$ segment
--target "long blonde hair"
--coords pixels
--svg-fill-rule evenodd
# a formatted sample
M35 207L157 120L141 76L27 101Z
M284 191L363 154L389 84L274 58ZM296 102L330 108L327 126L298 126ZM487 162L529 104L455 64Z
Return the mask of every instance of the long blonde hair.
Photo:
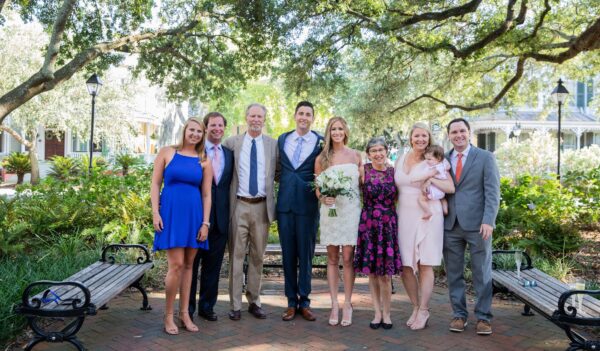
M195 122L199 124L202 128L203 132L202 137L200 142L196 144L194 148L198 155L200 164L206 160L205 142L206 136L206 127L202 120L198 117L189 117L186 121L178 144L172 146L178 151L179 151L183 148L185 137L186 132L190 122Z
M349 137L350 131L346 121L343 117L335 116L330 119L327 124L324 137L324 145L323 149L320 154L320 164L322 169L325 170L329 165L333 157L333 150L331 138L331 128L336 121L341 123L345 133L343 144L347 145Z

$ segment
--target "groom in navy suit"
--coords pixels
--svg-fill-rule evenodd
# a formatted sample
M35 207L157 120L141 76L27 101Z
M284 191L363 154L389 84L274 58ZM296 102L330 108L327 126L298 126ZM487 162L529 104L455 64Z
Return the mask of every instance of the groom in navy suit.
M314 255L316 235L319 219L318 200L310 183L314 181L314 168L315 160L321 149L320 144L322 137L309 129L314 119L314 107L309 101L302 101L296 105L294 117L296 124L296 129L281 135L278 140L281 170L277 203L277 217L278 229L282 251L285 287L285 293L288 300L288 307L282 315L284 321L292 321L298 311L306 320L313 321L317 318L311 310L309 295L311 291L312 259Z
M198 303L198 315L209 321L217 321L217 316L213 309L218 297L218 285L224 252L229 236L230 188L233 171L233 152L221 144L227 122L224 116L218 112L210 112L203 118L207 133L205 147L207 155L211 162L213 168L212 199L208 239L210 246L209 250L198 250L193 265L192 281L189 306L190 317L193 316L196 305L196 295L198 279L198 272L201 261L200 280L200 299Z

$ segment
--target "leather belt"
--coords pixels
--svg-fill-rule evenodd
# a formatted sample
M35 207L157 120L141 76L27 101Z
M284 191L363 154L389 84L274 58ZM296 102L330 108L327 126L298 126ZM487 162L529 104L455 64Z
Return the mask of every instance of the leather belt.
M247 203L253 204L262 202L266 200L266 197L257 197L253 198L245 197L237 195L237 199Z

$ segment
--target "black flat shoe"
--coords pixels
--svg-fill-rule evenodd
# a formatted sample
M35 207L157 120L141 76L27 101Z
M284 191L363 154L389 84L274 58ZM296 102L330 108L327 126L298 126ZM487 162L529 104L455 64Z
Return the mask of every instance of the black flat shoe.
M375 330L380 328L382 326L382 322L376 323L372 323L372 321L369 325L370 328Z
M218 318L217 314L213 311L198 310L198 315L208 321L217 321L218 319Z
M389 323L384 323L382 322L381 324L382 328L388 330L392 328L393 326L393 324L391 323L387 324Z

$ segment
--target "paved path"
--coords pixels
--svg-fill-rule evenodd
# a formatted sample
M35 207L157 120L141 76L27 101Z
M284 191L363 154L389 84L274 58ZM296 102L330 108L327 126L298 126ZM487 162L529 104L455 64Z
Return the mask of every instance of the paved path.
M411 309L400 282L396 281L399 290L393 297L393 330L371 330L368 326L372 316L367 280L363 278L357 278L353 300L354 310L354 324L344 328L340 326L332 327L327 324L330 302L325 279L314 279L312 305L318 318L316 322L309 322L298 317L292 322L282 322L280 315L287 304L283 294L283 280L279 278L264 278L262 303L269 316L266 320L258 320L244 310L241 321L236 322L228 320L227 313L229 308L227 290L221 290L216 310L219 317L218 322L199 321L200 333L190 333L182 330L178 336L168 336L162 330L162 318L164 311L164 295L160 293L151 293L152 312L139 311L141 298L138 292L126 293L111 302L109 310L99 312L97 316L88 318L79 334L81 340L89 350L121 350L126 351L149 350L376 350L559 350L565 350L568 346L564 332L541 316L521 317L522 304L494 299L495 319L493 323L494 334L490 336L478 336L475 332L473 319L469 320L469 327L461 335L447 331L450 313L446 289L436 287L432 300L432 316L426 329L421 331L412 331L403 325ZM71 350L64 344L41 344L34 350ZM470 298L468 307L472 310L473 302ZM340 304L344 297L340 294Z

